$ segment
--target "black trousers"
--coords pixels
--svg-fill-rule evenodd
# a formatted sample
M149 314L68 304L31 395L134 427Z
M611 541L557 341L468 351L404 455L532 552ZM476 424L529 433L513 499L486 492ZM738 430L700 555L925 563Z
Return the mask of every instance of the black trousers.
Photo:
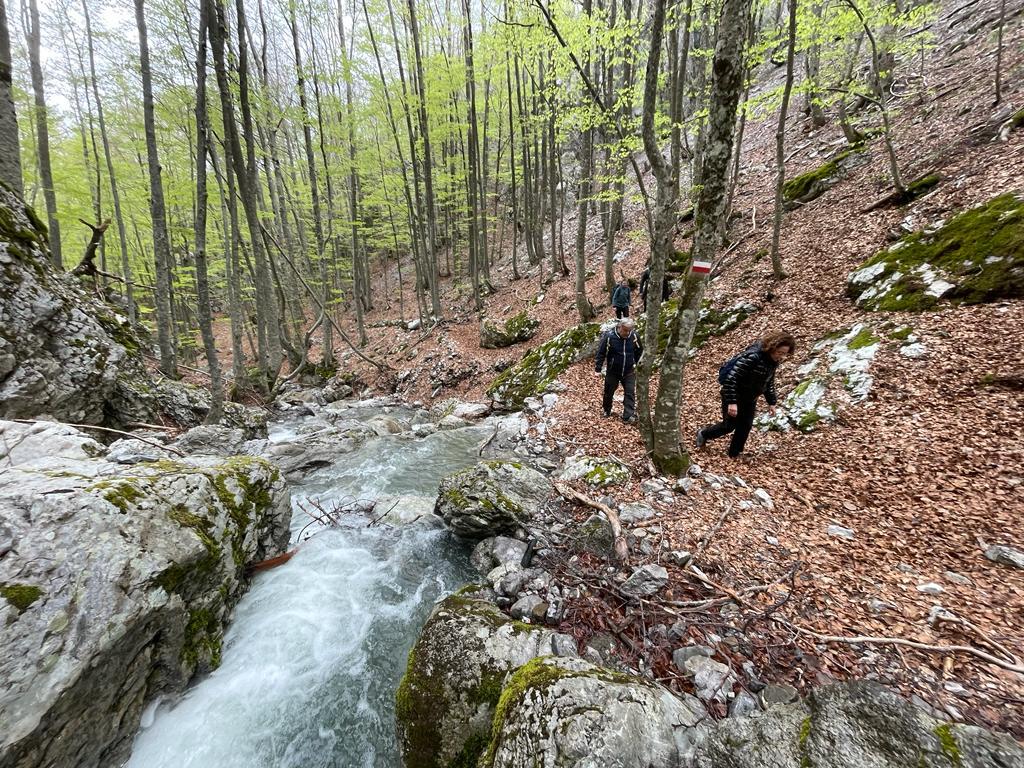
M625 307L615 307L616 317L617 318L629 317L629 306Z
M756 411L756 402L737 402L737 415L733 417L728 416L728 405L723 398L722 407L722 421L705 427L701 430L706 440L712 440L732 433L732 437L728 451L728 455L734 458L739 456L742 452L752 427Z
M621 383L624 393L624 399L623 420L630 420L635 414L635 370L631 370L622 376L620 372L607 369L605 376L602 406L605 413L610 413L613 403L614 394Z

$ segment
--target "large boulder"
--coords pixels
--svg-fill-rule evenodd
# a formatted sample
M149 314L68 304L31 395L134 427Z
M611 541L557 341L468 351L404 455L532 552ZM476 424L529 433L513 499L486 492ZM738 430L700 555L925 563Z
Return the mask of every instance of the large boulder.
M480 539L512 531L530 521L552 493L552 485L545 475L518 462L494 460L484 462L444 477L440 484L435 511L455 534L465 538Z
M597 667L581 659L548 657L532 660L516 671L502 692L492 726L492 738L481 765L491 768L518 768L525 765L540 765L552 768L673 768L685 764L710 729L707 713L702 704L690 695L680 699L663 687L643 679Z
M540 324L538 320L529 317L525 311L512 316L502 326L492 320L486 318L482 320L480 331L480 347L487 349L494 349L506 347L529 340L536 334Z
M282 552L289 538L290 498L276 467L255 457L177 459L127 465L105 461L106 448L63 424L24 424L0 421L0 648L0 766L118 766L127 755L145 705L158 696L181 691L193 676L219 664L224 627L234 606L247 587L246 566Z
M518 410L522 408L527 398L540 395L562 373L571 365L595 354L601 327L595 323L585 323L565 331L527 353L520 362L505 371L493 381L486 392L492 399L497 409Z
M694 764L699 768L914 768L1024 768L1024 749L1012 739L972 726L942 723L874 681L859 681L817 688L803 702L773 707L759 717L730 719L720 724L712 736L699 747Z
M13 419L42 417L73 423L95 424L122 428L138 422L154 422L163 417L184 428L202 423L211 405L208 391L149 375L141 358L144 343L123 314L82 287L77 278L54 270L47 253L46 229L31 210L8 188L0 183L0 418ZM251 437L266 433L266 418L260 412L232 403L225 404L225 423L244 429Z
M492 720L506 679L512 671L539 655L575 655L575 643L570 637L512 621L489 602L463 594L449 596L435 608L409 655L408 666L397 693L396 711L399 737L405 768L439 768L451 766L475 766L490 737Z

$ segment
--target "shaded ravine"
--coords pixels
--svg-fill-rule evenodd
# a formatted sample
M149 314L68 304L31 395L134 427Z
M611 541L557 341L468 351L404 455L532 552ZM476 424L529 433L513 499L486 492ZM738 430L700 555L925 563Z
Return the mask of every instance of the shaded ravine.
M394 697L410 648L435 601L469 579L467 553L442 529L420 522L409 525L367 527L368 517L352 514L338 527L317 532L286 565L258 575L238 606L225 639L221 666L193 687L176 704L152 706L145 714L127 768L380 768L400 765L394 722ZM477 462L476 447L493 429L484 425L435 433L419 440L398 436L375 438L293 487L293 539L310 520L299 506L310 497L329 507L332 501L402 495L395 512L412 518L432 505L440 476ZM272 440L287 440L295 434L281 425L272 432Z

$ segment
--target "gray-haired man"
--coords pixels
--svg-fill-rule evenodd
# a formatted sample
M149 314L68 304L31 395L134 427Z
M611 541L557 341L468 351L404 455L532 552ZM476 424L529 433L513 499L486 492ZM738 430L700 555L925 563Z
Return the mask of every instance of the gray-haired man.
M599 343L595 364L596 373L600 376L602 368L607 362L607 371L605 377L602 406L604 417L610 417L614 394L621 383L624 393L623 421L630 423L635 422L635 367L642 355L643 350L635 332L635 322L629 318L621 318L614 329L603 334Z

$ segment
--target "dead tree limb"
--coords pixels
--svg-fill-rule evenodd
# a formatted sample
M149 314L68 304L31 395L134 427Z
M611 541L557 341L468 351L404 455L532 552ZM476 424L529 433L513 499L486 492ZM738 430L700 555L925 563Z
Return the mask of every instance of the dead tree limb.
M614 539L614 553L617 560L624 563L628 561L628 546L622 530L621 522L616 512L608 506L592 499L566 485L556 483L554 488L565 498L575 500L583 505L602 512L608 520L612 528Z
M70 273L75 276L89 276L94 278L100 276L114 280L123 280L119 276L108 273L98 268L94 263L97 251L105 232L112 221L108 218L98 225L94 225L85 220L80 218L79 221L90 229L92 233L84 253L83 257L79 263Z

